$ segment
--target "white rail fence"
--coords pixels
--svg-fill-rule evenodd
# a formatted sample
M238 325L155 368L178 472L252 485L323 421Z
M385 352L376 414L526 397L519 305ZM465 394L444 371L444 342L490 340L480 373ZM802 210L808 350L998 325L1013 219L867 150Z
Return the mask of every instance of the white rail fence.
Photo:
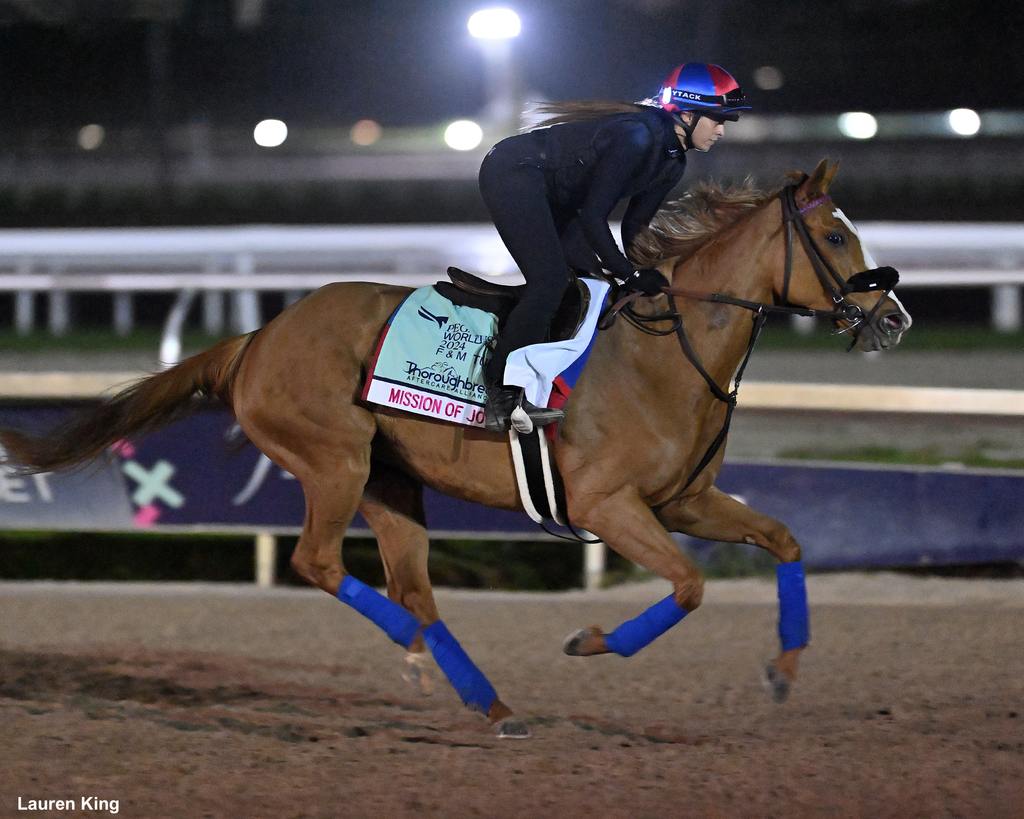
M938 414L947 416L1002 417L1018 421L1024 417L1024 390L969 389L760 382L745 383L742 405L744 410L925 414ZM43 372L39 373L0 373L0 400L48 400L92 398L112 391L145 374L138 372L96 372L92 373ZM202 531L227 531L250 534L254 537L254 579L258 585L268 587L274 585L278 532L234 527L212 527ZM606 554L605 544L583 544L583 586L589 589L600 588L603 582Z
M71 293L104 291L114 298L113 329L121 335L130 332L134 324L133 295L141 292L202 292L204 329L220 334L224 323L224 293L230 293L232 328L242 333L261 325L258 291L283 292L287 303L330 281L373 280L416 286L436 280L450 263L504 281L522 280L492 225L421 225L413 226L326 227L248 226L223 228L63 230L0 230L0 292L15 293L14 325L19 333L28 333L35 327L35 298L45 294L49 329L54 335L66 332L72 325ZM863 223L859 234L881 264L890 264L901 271L901 288L988 288L991 293L991 326L1008 333L1022 328L1021 288L1024 283L1024 224Z
M20 334L34 329L37 296L48 299L48 329L60 335L72 327L71 293L106 292L114 298L113 329L121 335L130 332L134 324L133 295L150 292L178 293L165 325L159 360L170 363L179 359L181 333L196 295L202 295L204 328L213 335L224 330L224 294L231 295L231 327L241 333L261 326L258 292L282 292L289 303L308 291L333 281L374 280L414 287L436 281L450 263L510 283L521 278L491 225L326 227L249 226L224 229L0 230L0 291L15 294L14 324ZM990 288L992 327L1008 333L1022 328L1021 288L1024 284L1024 225L968 224L864 223L859 232L880 264L890 264L901 270L901 288ZM955 390L928 388L749 383L744 393L744 409L851 412L938 412L969 415L1024 416L1024 392L1003 390ZM56 399L95 396L140 374L132 373L0 373L0 398ZM262 586L273 583L274 534L256 532L256 579ZM587 586L599 582L603 566L603 549L589 547L584 554Z

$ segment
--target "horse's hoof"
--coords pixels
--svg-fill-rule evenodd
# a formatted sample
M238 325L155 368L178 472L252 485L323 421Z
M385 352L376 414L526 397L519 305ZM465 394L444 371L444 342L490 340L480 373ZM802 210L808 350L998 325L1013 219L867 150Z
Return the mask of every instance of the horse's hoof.
M768 663L764 668L763 682L766 688L769 692L776 703L781 703L787 700L791 686L790 682L783 673L776 669L772 663Z
M566 637L563 643L563 651L566 655L575 656L582 656L579 650L580 646L588 633L586 629L579 629Z
M405 656L405 668L402 673L402 679L408 683L423 696L430 696L434 692L435 686L430 657L425 652L419 653L408 652Z
M508 718L499 722L496 727L496 737L504 739L526 739L530 737L531 733L527 725L521 720L512 718Z
M602 639L603 635L599 628L593 626L589 628L580 629L566 637L563 643L563 653L572 656L590 656L596 653L603 653L604 648Z

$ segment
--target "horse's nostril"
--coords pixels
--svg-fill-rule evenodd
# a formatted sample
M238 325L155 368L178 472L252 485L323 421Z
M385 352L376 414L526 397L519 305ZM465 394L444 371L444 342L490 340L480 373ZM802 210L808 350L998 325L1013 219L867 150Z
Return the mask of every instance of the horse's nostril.
M887 331L893 333L901 331L907 326L904 317L898 313L891 313L884 316L881 323Z

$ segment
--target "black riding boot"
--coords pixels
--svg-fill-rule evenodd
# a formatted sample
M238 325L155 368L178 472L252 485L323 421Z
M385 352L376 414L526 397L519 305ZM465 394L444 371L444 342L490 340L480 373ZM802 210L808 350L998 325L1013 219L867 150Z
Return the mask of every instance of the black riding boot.
M488 388L485 409L485 426L489 431L507 432L512 425L520 434L529 434L537 427L544 426L564 419L564 412L559 409L538 407L527 400L521 387L496 386Z
M485 406L485 429L494 432L507 432L511 422L511 414L518 404L522 389L517 387L489 386L487 390L487 398Z

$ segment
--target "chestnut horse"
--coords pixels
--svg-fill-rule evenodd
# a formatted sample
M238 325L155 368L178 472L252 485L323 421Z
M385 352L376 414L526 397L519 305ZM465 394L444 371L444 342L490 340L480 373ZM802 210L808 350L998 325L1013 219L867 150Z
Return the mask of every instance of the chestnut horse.
M874 266L853 227L827 194L837 166L823 160L813 173L770 195L746 187L724 191L709 185L666 207L630 250L639 266L657 266L671 283L664 295L636 299L599 336L551 448L564 481L569 519L630 560L672 583L673 594L611 633L590 627L570 636L564 650L582 656L613 652L629 656L701 604L704 584L700 570L681 551L668 532L762 547L779 561L781 652L766 669L778 699L786 694L809 636L800 547L784 524L751 509L714 486L725 448L714 445L736 396L725 393L753 346L751 328L782 303L822 311L864 351L894 346L911 321L887 286L852 286L853 275ZM359 395L380 330L409 289L382 284L338 283L314 291L255 333L226 340L166 371L143 379L83 416L39 439L4 429L0 439L11 460L33 471L63 469L99 456L113 441L151 431L189 410L196 395L215 396L229 406L252 443L301 482L307 504L303 531L290 561L301 576L371 619L408 650L409 669L425 686L427 647L468 706L483 712L503 737L529 734L440 621L428 575L428 541L422 501L423 485L482 505L521 510L507 437L365 404ZM376 534L387 578L387 599L347 575L341 557L341 539L358 509Z

